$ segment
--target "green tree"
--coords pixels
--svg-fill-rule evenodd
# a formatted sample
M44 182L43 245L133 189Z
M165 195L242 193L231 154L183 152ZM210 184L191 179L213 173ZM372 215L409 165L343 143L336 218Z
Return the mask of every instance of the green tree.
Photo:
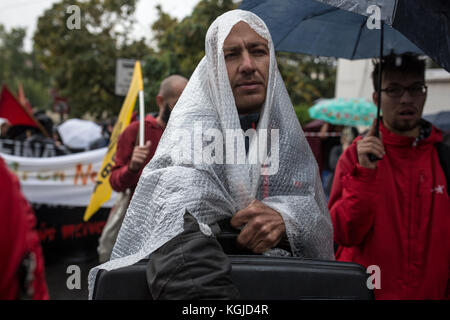
M3 25L0 25L0 83L6 84L14 93L17 92L19 84L22 84L26 95L31 105L37 108L48 108L50 105L50 100L48 87L49 83L49 78L36 59L34 53L29 53L24 50L24 39L26 35L26 30L22 28L13 28L8 32Z
M121 58L136 59L140 60L153 51L145 44L144 39L137 41L130 40L129 31L135 22L133 16L137 0L96 0L86 1L62 0L51 7L39 18L36 32L34 36L34 48L38 58L52 78L52 85L58 89L60 95L68 99L71 110L71 116L80 117L88 113L97 117L118 115L124 98L115 95L115 79L116 59ZM73 13L66 10L73 4L80 8L81 18L80 29L69 29L66 23Z
M206 33L210 25L220 14L238 7L240 2L229 0L201 0L191 14L180 21L176 20L162 10L160 6L157 7L159 18L152 26L159 53L158 75L152 70L156 80L155 85L159 85L161 78L175 72L189 77L205 53L204 44ZM287 89L295 108L297 115L302 123L310 121L307 110L317 98L330 98L334 96L335 73L335 58L322 58L292 53L277 52L277 58L279 69L283 77ZM150 75L150 69L146 69L146 74ZM151 93L157 92L157 87Z
M303 104L307 104L311 105L317 98L330 98L334 96L335 70L335 58L322 58L306 55L293 53L277 52L277 59L279 68L284 80L292 101L294 105Z
M161 81L170 74L177 73L189 78L204 55L204 44L206 33L211 23L222 13L237 8L240 2L231 0L200 0L191 14L179 21L157 5L158 19L152 25L153 40L156 45L155 51L146 46L143 40L133 42L129 37L129 29L134 25L133 15L137 1L115 0L99 0L85 1L61 0L39 18L37 31L34 37L36 55L52 78L52 84L59 89L60 94L68 98L72 109L72 116L80 116L87 112L98 116L102 114L117 115L124 99L114 95L115 65L117 58L127 58L143 60L144 87L147 110L156 111L155 97L158 92ZM294 105L301 121L308 121L306 109L318 98L334 96L335 64L333 59L313 57L289 53L277 53L279 67ZM66 13L67 7L74 4L81 8L82 21L80 30L69 30L66 26L66 22L70 15Z
M180 21L172 17L167 13L162 10L161 6L156 6L158 14L158 19L152 24L152 30L157 47L158 56L151 55L144 59L144 68L143 72L146 79L144 83L146 90L146 101L150 101L151 111L157 110L154 98L158 92L161 81L169 75L175 73L180 74L189 78L204 55L205 55L204 48L206 33L210 25L218 16L227 11L237 8L240 2L229 0L201 0L194 8L192 13Z
M277 52L277 60L279 69L282 76L298 117L301 123L305 124L311 120L308 113L308 108L312 106L317 99L324 98L330 98L334 97L334 91L336 75L336 58L318 57L294 53Z
M11 80L12 78L23 75L25 67L26 55L23 48L23 44L26 33L25 29L21 28L16 28L8 32L3 25L0 25L0 58L2 63L0 65L0 75L3 81Z
M152 30L156 32L156 39L158 43L159 52L171 55L165 58L170 62L176 63L176 66L168 65L174 69L179 69L181 73L189 75L192 74L195 68L205 54L204 48L206 33L210 25L219 15L230 10L237 8L238 4L231 0L201 0L194 8L192 14L186 17L180 22L172 18L162 11L161 7L157 7L159 18L152 26Z

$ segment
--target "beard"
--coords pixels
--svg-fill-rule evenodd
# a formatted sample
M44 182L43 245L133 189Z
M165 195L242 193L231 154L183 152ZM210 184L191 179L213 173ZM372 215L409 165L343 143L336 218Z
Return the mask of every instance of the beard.
M420 126L420 116L419 118L412 120L407 121L396 119L394 119L392 124L391 127L397 131L401 132L405 132L410 131Z
M169 120L171 113L172 110L170 108L168 104L165 104L163 114L162 112L162 117L161 117L163 122L167 124Z

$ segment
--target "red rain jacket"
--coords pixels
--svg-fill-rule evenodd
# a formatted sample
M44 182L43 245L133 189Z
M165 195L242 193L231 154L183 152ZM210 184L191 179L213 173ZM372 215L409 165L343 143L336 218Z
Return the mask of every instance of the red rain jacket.
M448 299L450 295L449 281L450 269L450 200L447 193L447 185L436 149L436 144L442 140L442 133L433 127L430 136L413 146L414 138L404 137L394 134L380 124L380 128L386 153L383 159L379 161L376 169L363 168L358 164L355 142L344 152L338 163L329 202L329 207L334 229L334 239L340 245L336 254L336 260L355 262L367 267L374 264L380 267L381 289L375 289L375 298L380 299Z
M115 156L115 163L110 176L110 184L113 189L118 192L122 192L129 188L130 188L133 194L139 180L142 170L136 173L129 170L128 166L131 159L132 153L137 141L138 141L137 137L139 129L139 122L135 121L130 124L122 133L118 139L117 148ZM150 153L143 167L150 161L154 154L164 129L160 127L155 118L147 116L144 121L145 143L149 140L151 141Z
M31 254L35 263L34 271L30 268L28 271L32 272L31 282L25 287L31 289L30 294L33 299L49 299L45 280L44 267L44 261L38 235L34 228L36 221L33 211L27 201L21 193L19 181L16 176L11 173L2 158L0 158L0 183L1 187L0 198L0 300L18 299L20 288L19 272L20 266L24 258L29 254Z

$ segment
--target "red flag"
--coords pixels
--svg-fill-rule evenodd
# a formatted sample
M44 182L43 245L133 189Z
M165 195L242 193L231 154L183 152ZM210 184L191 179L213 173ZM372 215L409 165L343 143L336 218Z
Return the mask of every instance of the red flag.
M26 107L29 112L30 113L32 114L33 113L32 108L28 100L25 95L23 87L21 83L19 83L18 86L18 91L17 96L19 103Z
M17 100L14 96L8 89L4 84L0 96L0 117L8 119L11 125L25 125L35 127L39 127L34 118L32 114L21 104Z

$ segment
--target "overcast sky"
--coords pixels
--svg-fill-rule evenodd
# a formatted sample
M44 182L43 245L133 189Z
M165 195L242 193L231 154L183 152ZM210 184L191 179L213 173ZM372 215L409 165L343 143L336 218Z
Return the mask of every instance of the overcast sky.
M0 23L5 25L8 31L13 27L27 27L27 36L25 42L25 49L30 52L32 45L32 37L36 28L38 17L40 16L55 3L60 0L0 0ZM155 7L157 4L161 4L163 10L172 16L180 19L191 13L194 7L200 0L139 0L135 15L138 21L133 32L135 38L145 37L151 39L150 28L151 24L157 19L157 13Z

